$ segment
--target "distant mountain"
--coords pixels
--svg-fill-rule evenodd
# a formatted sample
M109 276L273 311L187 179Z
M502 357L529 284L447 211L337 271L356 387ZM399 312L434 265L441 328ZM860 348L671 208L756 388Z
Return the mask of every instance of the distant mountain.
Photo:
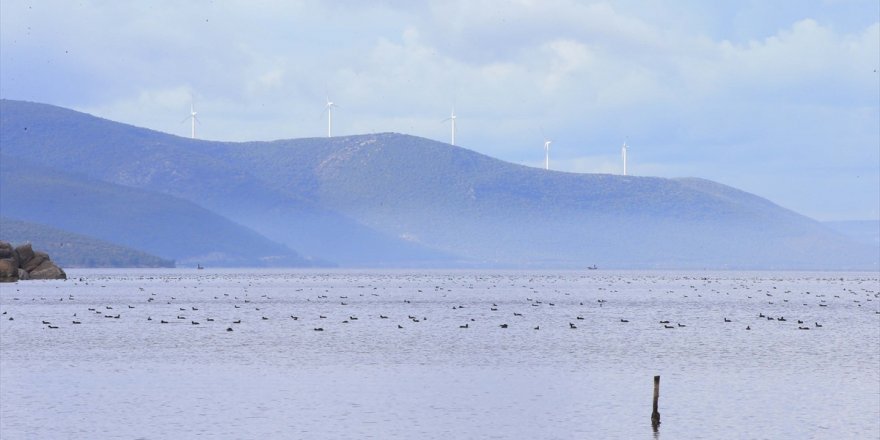
M875 248L880 254L880 220L851 220L849 221L830 221L824 222L825 225L857 242L867 244Z
M158 257L150 254L83 235L69 232L39 224L0 217L0 241L5 241L17 245L29 242L36 248L48 253L56 264L63 268L78 267L100 268L121 267L147 268L162 267L174 267L174 261Z
M191 140L126 125L47 105L4 100L0 104L0 148L4 155L24 158L44 166L79 173L100 181L183 198L225 216L289 247L350 266L461 266L581 268L593 264L609 268L856 269L877 269L880 258L870 246L859 244L817 222L780 207L763 198L703 179L676 179L555 172L511 164L458 147L421 138L393 133L266 142L231 143Z
M0 154L0 216L38 223L133 248L176 261L183 265L242 266L303 266L311 264L285 246L274 242L248 229L191 202L171 196L136 188L127 187L35 165L16 157Z

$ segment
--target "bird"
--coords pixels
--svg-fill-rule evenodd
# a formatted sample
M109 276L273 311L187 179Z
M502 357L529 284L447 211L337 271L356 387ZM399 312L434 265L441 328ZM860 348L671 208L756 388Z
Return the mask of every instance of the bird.
M724 320L725 323L733 322L731 320L725 317Z
M620 322L623 323L627 323L630 322L626 319L620 319Z
M74 320L74 321L71 322L74 324L81 324L81 322L79 321Z
M747 325L746 330L751 330L750 326Z
M403 326L399 324L397 326L398 329L403 329Z
M225 330L228 332L232 332L234 330L230 327L229 327Z
M318 327L314 328L314 331L323 331L325 330L321 327Z
M675 326L669 325L664 325L664 327L668 329L672 329L676 327Z
M541 327L538 326L534 327L534 330L539 330L540 328Z
M460 324L459 328L465 329L469 328L469 324L465 323L467 324L461 325Z
M575 324L570 322L569 324L570 328L571 329L575 329L577 328Z
M240 324L241 322L240 318L239 320L237 320L233 321L233 324Z
M815 322L815 327L820 328L823 326L817 322Z
M508 324L500 324L500 328L506 328L504 329L508 328Z
M677 323L678 327L686 327L686 325L679 323Z

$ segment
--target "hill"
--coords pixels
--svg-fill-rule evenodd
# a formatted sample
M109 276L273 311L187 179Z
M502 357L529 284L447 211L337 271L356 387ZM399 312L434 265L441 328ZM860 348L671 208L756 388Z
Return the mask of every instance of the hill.
M56 264L64 268L76 267L99 268L122 267L148 268L159 267L174 267L174 261L158 257L147 253L83 235L69 232L39 224L0 217L0 241L6 241L17 245L29 242L36 248L49 253Z
M843 269L877 269L878 257L870 246L861 245L819 223L751 194L706 180L565 173L514 165L455 146L416 137L391 133L340 137L241 143L199 141L172 136L42 104L2 101L0 115L0 147L5 155L27 158L44 166L63 169L106 182L190 200L290 247L350 266L404 266L583 267L594 263L602 267L638 268Z
M0 216L38 223L92 237L143 251L190 266L198 264L217 266L304 266L310 263L285 246L274 242L248 229L191 202L167 195L105 182L32 164L16 157L0 154Z

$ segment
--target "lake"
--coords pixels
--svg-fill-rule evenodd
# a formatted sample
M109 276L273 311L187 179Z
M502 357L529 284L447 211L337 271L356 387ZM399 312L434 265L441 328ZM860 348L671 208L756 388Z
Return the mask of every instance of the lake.
M30 281L0 286L0 439L41 438L95 439L234 438L495 438L500 439L643 438L689 439L880 438L880 277L875 273L781 272L491 271L213 270L70 270L68 281ZM650 421L654 375L661 375L659 407L662 422L655 432Z

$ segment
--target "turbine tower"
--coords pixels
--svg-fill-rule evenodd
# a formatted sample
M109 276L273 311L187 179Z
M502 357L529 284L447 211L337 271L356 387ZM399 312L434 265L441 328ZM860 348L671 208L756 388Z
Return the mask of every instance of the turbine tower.
M550 144L553 142L549 140L545 140L544 144L545 156L545 170L549 170L549 158Z
M191 103L191 109L190 116L189 116L185 118L180 122L186 122L187 120L191 120L191 138L195 140L195 131L196 121L200 122L197 117L197 113L194 109L194 103Z
M327 101L324 110L327 114L328 120L328 133L327 138L332 137L332 108L339 106L334 103L327 96Z
M621 150L623 163L623 175L626 176L627 174L627 152L628 148L626 144L626 142L624 142Z
M443 120L442 122L451 121L451 145L455 146L455 128L456 116L454 110L454 106L452 109L451 115L450 117Z

